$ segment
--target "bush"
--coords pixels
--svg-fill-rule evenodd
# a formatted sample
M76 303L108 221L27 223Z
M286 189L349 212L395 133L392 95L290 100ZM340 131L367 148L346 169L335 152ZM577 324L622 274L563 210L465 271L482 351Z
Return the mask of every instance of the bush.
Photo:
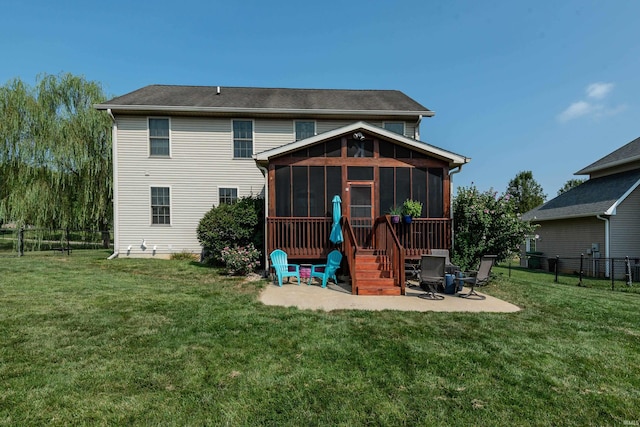
M197 229L198 240L204 249L205 261L209 263L224 263L222 259L222 252L224 248L245 247L252 243L254 249L263 247L264 231L263 199L256 197L246 197L231 205L223 204L213 208L201 219Z
M521 221L517 214L515 199L508 194L498 196L496 192L491 190L481 193L473 186L468 188L458 188L458 193L453 203L454 219L454 237L455 241L452 257L455 263L466 269L476 267L481 256L485 254L497 255L497 261L504 260L518 252L520 246L525 240L526 235L533 234L534 227L529 223Z
M233 248L227 247L223 248L221 252L221 259L225 266L228 274L237 275L245 275L255 270L259 264L259 257L260 253L251 243L245 247L234 246Z

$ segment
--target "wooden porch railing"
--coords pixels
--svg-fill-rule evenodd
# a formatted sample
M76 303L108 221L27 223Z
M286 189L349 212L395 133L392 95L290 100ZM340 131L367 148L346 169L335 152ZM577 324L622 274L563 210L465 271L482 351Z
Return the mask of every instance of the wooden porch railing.
M267 230L268 254L275 249L283 249L291 258L308 259L320 259L325 257L334 247L329 238L331 229L332 219L327 217L268 217L267 222ZM405 257L411 259L419 259L422 254L431 249L451 249L451 220L447 218L432 219L428 218L414 218L411 224L391 224L401 245L405 250ZM343 234L345 233L345 216L342 220ZM349 223L349 228L354 232Z
M357 252L359 248L357 239L353 229L347 217L342 217L341 221L344 240L343 245L345 258L348 265L349 273L351 280L351 284L352 294L356 294L358 287L358 281L356 273L355 260Z
M324 257L332 250L333 246L329 239L332 222L332 218L320 217L267 217L267 241L268 245L267 250L269 254L276 249L280 249L286 252L289 258L308 259L320 259Z
M403 248L388 217L384 216L376 219L374 223L372 235L373 245L374 248L384 250L391 264L389 267L394 274L394 278L395 286L400 286L402 295L405 295L405 276L404 259L405 257Z
M407 224L403 223L393 224L396 234L402 246L405 250L405 257L411 259L419 259L423 253L431 249L451 249L451 220L447 218L414 218L411 224Z

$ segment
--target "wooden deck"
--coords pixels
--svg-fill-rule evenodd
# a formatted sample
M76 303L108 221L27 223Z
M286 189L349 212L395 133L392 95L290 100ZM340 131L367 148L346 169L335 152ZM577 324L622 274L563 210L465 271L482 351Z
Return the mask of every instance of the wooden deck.
M285 251L290 259L301 260L319 260L324 258L334 247L329 238L332 222L331 218L315 217L268 217L267 222L267 230L268 254L277 248ZM404 257L408 259L419 259L421 255L431 249L451 249L451 220L446 218L414 218L411 224L398 223L392 225L399 241L404 250ZM360 236L356 236L359 241L368 240Z

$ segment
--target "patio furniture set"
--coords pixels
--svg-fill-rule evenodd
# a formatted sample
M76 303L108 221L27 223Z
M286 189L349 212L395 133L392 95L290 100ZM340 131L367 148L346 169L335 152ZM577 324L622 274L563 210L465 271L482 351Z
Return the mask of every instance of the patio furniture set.
M405 274L407 281L416 280L425 293L418 296L425 299L438 300L445 299L441 292L458 295L463 298L483 299L486 298L475 291L475 287L487 283L490 277L491 269L495 262L497 255L486 255L482 256L477 270L461 271L459 267L452 264L449 259L449 251L433 249L430 254L421 256L419 263L405 263ZM284 278L296 278L299 286L302 279L306 279L309 286L315 277L321 280L322 288L326 288L327 282L331 279L337 284L336 273L342 260L342 255L338 250L334 250L329 253L325 264L289 264L286 252L276 248L270 255L271 263L274 270L274 283L277 279L278 286L282 286ZM461 293L465 284L472 286L468 293Z

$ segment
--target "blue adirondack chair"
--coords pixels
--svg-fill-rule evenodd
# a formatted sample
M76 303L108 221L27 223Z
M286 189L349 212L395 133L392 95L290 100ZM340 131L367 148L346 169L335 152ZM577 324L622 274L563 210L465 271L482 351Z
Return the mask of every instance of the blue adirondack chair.
M298 285L300 285L300 278L299 265L295 264L289 264L288 261L287 254L283 251L279 249L275 249L270 255L271 263L275 271L276 276L278 280L278 285L282 288L283 278L286 277L296 277L298 281Z
M312 265L311 270L310 277L308 283L309 285L313 277L321 278L322 282L322 288L326 288L327 283L328 279L333 279L337 285L336 271L340 266L342 255L338 250L332 250L328 255L326 264Z

